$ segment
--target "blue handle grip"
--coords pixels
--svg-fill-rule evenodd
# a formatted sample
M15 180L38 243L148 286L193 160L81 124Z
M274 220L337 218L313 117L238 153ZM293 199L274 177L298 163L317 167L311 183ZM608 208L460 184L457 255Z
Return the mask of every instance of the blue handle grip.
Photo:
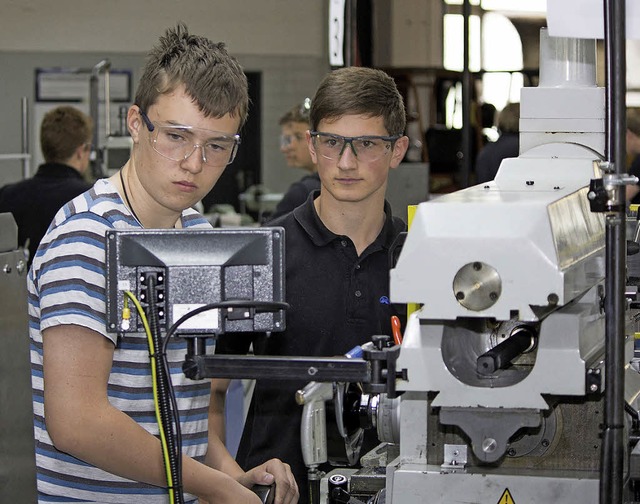
M363 355L363 351L361 346L357 346L349 350L345 355L345 357L350 358L361 358Z

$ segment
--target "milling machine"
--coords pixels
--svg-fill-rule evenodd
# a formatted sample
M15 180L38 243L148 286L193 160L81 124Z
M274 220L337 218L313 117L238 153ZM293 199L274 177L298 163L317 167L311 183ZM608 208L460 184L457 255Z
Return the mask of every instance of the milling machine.
M396 367L403 376L395 382L400 397L378 407L391 407L396 414L375 412L379 419L390 419L399 426L399 457L385 462L385 499L393 504L510 503L598 503L605 379L605 288L605 224L603 215L590 210L590 180L601 178L605 148L605 90L596 85L595 41L549 37L543 28L541 35L540 86L521 90L520 156L504 160L494 181L449 194L419 205L395 267L391 272L391 301L422 306L409 317ZM636 413L640 376L630 365L625 368L625 398L628 408ZM358 480L360 471L350 472L352 496L366 497L367 480ZM632 362L634 322L628 309L625 362ZM328 502L343 502L333 498L327 487ZM378 433L390 430L389 426L378 426Z

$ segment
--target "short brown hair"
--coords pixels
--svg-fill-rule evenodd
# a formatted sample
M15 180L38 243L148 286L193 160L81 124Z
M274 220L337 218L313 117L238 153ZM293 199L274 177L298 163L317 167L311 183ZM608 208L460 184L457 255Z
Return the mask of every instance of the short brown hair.
M223 43L215 43L204 37L189 34L186 24L180 23L174 28L168 29L150 53L139 82L134 102L145 112L156 102L159 96L173 91L183 84L187 93L194 101L205 116L219 118L227 114L240 119L240 125L244 124L247 116L249 103L247 78L239 64L227 51Z
M294 106L281 116L279 120L279 125L281 126L285 124L292 123L302 123L309 124L310 101L308 98L303 102Z
M47 163L64 163L72 157L76 149L85 144L90 144L93 131L93 123L90 117L74 107L68 106L59 106L46 113L40 127L40 144L43 157Z
M402 96L399 92L392 77L380 70L364 67L345 67L330 72L320 84L311 105L310 118L311 129L316 130L321 120L336 120L345 115L362 115L372 117L382 117L389 135L403 135L406 124L406 114Z

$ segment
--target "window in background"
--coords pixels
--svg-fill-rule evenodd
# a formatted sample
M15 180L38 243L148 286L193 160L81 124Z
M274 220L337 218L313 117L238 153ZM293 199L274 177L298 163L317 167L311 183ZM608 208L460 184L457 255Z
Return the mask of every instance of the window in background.
M506 16L496 13L485 13L482 18L482 66L485 71L505 71L522 70L523 66L523 50L520 36L513 24Z
M445 124L448 129L461 129L463 124L462 117L462 83L458 82L453 86L452 86L447 94L445 101Z
M461 5L463 4L463 0L445 0L445 3L449 5ZM480 5L480 0L471 0L470 3L470 5Z
M524 84L524 75L520 72L492 72L483 74L483 86L482 101L490 103L496 106L497 110L501 110L508 102L520 102L520 91Z
M516 72L523 69L523 50L520 36L515 27L507 17L501 14L488 12L482 17L482 55L483 69L487 72L482 75L482 101L494 104L499 111L509 102L520 102L520 90L523 86L524 80L522 73Z
M482 0L481 5L484 10L496 10L516 12L523 12L533 14L545 14L547 9L547 0ZM452 3L451 0L445 0L449 3ZM470 4L474 4L473 0Z
M464 69L464 31L463 16L459 14L445 14L443 34L444 41L443 48L443 65L446 70L461 71ZM470 47L469 62L469 69L472 71L479 71L481 67L481 58L480 17L476 15L471 15L469 19L469 43Z
M524 84L524 75L520 72L523 68L523 50L520 35L507 16L496 11L509 12L516 12L520 15L533 15L538 16L546 12L546 0L470 0L470 5L474 7L469 19L469 36L470 40L469 69L473 72L483 71L481 101L491 103L500 111L508 102L520 102L520 90ZM455 6L453 11L444 15L443 36L443 65L446 70L459 71L464 70L463 40L463 17ZM462 128L462 85L458 83L451 87L445 99L445 123L448 128ZM444 0L445 5L459 6L463 4L463 0ZM474 13L486 11L481 18Z

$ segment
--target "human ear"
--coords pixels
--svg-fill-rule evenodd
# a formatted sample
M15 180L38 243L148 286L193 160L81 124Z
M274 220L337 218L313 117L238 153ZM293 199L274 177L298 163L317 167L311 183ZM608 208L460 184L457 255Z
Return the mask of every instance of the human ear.
M409 145L409 138L406 136L402 136L395 142L391 159L390 164L390 168L396 168L402 161L408 149Z
M307 143L308 147L311 157L313 163L317 165L318 162L317 157L310 132L308 129L305 133Z
M134 143L137 143L139 138L140 133L140 129L142 126L142 121L140 108L136 104L129 107L127 114L127 127L132 139Z

